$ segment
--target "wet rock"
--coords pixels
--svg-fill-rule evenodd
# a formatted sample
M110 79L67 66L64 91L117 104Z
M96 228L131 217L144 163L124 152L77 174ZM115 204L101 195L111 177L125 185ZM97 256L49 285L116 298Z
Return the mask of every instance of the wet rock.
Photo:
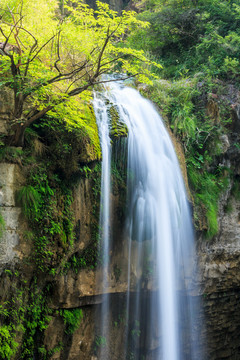
M222 152L223 154L227 152L227 151L230 147L230 143L227 135L225 134L224 134L220 136L221 146Z
M233 130L237 132L239 132L240 130L240 104L238 103L236 103L231 105L233 118Z

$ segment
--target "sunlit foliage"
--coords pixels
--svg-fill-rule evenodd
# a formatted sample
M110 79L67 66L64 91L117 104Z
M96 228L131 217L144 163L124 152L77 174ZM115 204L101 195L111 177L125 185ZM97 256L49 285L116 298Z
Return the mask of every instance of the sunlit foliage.
M149 26L147 23L136 19L134 13L123 11L120 17L115 11L110 10L108 5L97 2L97 10L93 10L80 1L73 6L66 5L60 8L57 0L41 0L36 3L32 0L22 0L8 1L4 0L0 9L0 50L1 54L0 65L1 85L10 87L14 90L15 98L12 129L16 135L13 144L21 143L25 128L61 103L65 103L72 96L81 95L83 102L88 102L90 93L85 91L99 83L107 81L100 76L110 72L121 72L122 77L137 76L140 81L148 82L151 75L148 67L153 64L145 56L143 50L136 50L123 46L123 41L127 33L136 28ZM161 65L154 64L157 68Z
M147 0L145 10L139 15L139 19L147 21L151 24L147 31L141 28L131 34L129 41L130 45L140 49L144 48L153 54L156 59L160 60L164 66L164 70L160 75L166 77L181 77L187 74L192 74L196 71L203 71L212 76L220 76L223 78L234 77L239 73L240 25L240 0L200 0L196 1L188 0Z

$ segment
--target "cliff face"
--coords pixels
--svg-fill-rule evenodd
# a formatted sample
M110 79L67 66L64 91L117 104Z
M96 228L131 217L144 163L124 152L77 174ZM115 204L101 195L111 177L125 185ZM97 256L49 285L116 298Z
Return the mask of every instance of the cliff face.
M200 293L202 297L203 311L202 315L204 320L208 352L208 359L238 359L240 356L240 345L239 341L240 331L240 307L239 303L240 293L240 277L239 273L240 259L240 208L239 185L240 164L239 141L240 136L239 129L239 115L238 110L239 106L236 102L232 107L232 117L233 121L228 133L221 137L222 143L223 153L219 160L219 166L225 166L227 171L232 174L228 186L224 189L219 202L218 222L219 228L217 235L209 242L205 240L200 233L198 241L199 249L199 269L194 281L200 286Z
M29 249L27 250L25 245L22 240L21 235L26 228L26 222L20 221L21 215L21 209L16 203L16 191L25 183L25 179L20 167L19 164L15 164L0 162L0 211L5 223L5 230L2 237L0 239L0 269L6 264L12 263L14 264L17 258L22 258L24 252L28 253ZM0 98L0 135L4 136L7 133L11 110L11 105L13 102L12 92L2 91Z
M7 263L14 263L17 257L21 258L26 250L25 246L21 240L21 233L24 231L25 223L20 221L21 208L16 204L15 197L15 193L24 182L24 177L22 176L20 167L16 164L0 163L0 189L1 200L0 198L1 213L5 222L5 226L6 228L0 241L0 264L3 265Z
M239 273L240 259L239 245L240 235L240 224L239 219L240 201L232 198L231 202L232 206L231 213L227 214L221 213L221 227L218 235L210 245L200 238L199 259L199 269L194 280L199 287L202 300L203 312L201 316L205 325L206 342L208 351L208 359L238 359L240 355L239 341L240 331L240 277Z
M6 319L1 313L1 323L22 323L24 329L7 329L18 344L18 349L8 358L17 359L30 346L37 359L72 360L96 360L99 349L105 345L95 334L99 323L100 305L104 298L101 287L101 269L96 267L96 259L92 256L97 252L96 239L99 199L99 171L92 170L89 176L79 176L72 190L73 200L71 207L74 214L73 224L75 237L74 244L67 250L61 250L62 261L67 263L59 265L54 272L38 272L32 257L34 246L32 238L25 235L31 230L16 199L16 193L26 183L27 177L21 162L12 162L6 161L0 163L0 209L5 222L5 230L0 241L1 252L0 257L1 276L0 283L0 299L3 306L16 303L17 315L13 313ZM205 240L202 233L198 233L198 266L192 277L191 294L195 300L202 302L202 311L197 315L196 324L204 323L199 341L201 347L207 349L205 359L213 360L222 359L239 359L240 355L239 339L240 335L240 275L238 270L240 265L240 205L238 180L240 175L239 148L239 113L237 103L232 109L234 121L230 132L222 138L225 149L219 161L232 171L234 181L231 181L222 196L219 206L219 232L211 242ZM122 204L124 200L124 188L117 182L113 188L112 199L115 205L112 217L114 231L113 238L113 251L111 255L111 267L108 292L110 296L110 311L105 316L109 318L111 338L112 359L121 359L123 334L126 327L124 312L125 295L127 287L126 278L127 267L126 244L122 230ZM6 130L8 113L7 100L3 97L0 127L2 135ZM158 344L152 339L148 346L146 359L151 359ZM77 310L81 310L81 319L73 331L69 313L73 314L73 323L78 323ZM27 319L37 324L32 333L27 326ZM25 341L29 331L33 342L31 346ZM146 299L149 291L155 291L149 283L146 289ZM56 235L56 247L60 241ZM9 344L14 350L14 343ZM136 282L138 277L136 272Z

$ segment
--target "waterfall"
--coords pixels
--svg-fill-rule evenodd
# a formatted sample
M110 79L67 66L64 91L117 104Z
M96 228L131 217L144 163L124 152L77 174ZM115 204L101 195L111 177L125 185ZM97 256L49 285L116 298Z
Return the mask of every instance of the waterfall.
M193 324L194 320L193 306L189 292L195 256L194 237L190 212L184 184L176 155L168 133L159 115L152 104L141 96L136 90L124 86L120 83L113 83L105 92L104 96L118 112L120 121L128 127L127 148L127 197L125 227L124 236L127 240L128 256L127 280L126 319L125 339L120 359L137 359L170 360L201 359L196 343L196 336ZM110 151L109 131L102 131L102 127L110 129L110 118L106 103L96 97L94 104L99 129L103 160L102 171L102 212L100 225L103 226L102 238L104 250L106 257L109 250L110 202L106 192L110 190ZM103 276L103 287L107 286L109 275ZM101 360L111 359L111 353L103 357L99 356ZM103 314L107 312L108 301L106 299ZM103 267L109 271L109 265L106 261ZM105 331L107 342L109 334Z
M109 118L105 104L103 99L95 97L93 104L98 126L102 154L101 183L100 213L99 228L99 233L101 241L101 247L100 249L101 253L103 274L102 278L102 294L106 294L100 310L100 323L99 325L100 333L99 341L103 341L103 339L107 339L109 331L108 327L108 323L105 318L105 314L108 312L109 304L109 298L107 293L108 287L109 261L109 251L110 235L109 231L110 227L110 220L111 204L110 200L111 186L110 178L111 174L110 172L111 164L111 140L109 134ZM100 354L100 358L104 358L103 355Z

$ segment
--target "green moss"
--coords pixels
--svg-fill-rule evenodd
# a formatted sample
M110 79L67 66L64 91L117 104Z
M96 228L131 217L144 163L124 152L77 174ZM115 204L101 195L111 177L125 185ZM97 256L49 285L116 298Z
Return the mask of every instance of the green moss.
M122 122L119 115L118 110L116 106L112 105L109 109L108 111L111 119L111 127L110 134L111 138L127 137L128 133L128 129L125 123Z
M217 234L218 230L218 204L220 197L221 193L227 188L229 183L229 179L228 174L225 174L224 171L216 174L212 174L206 171L202 172L197 171L194 167L190 166L188 168L189 180L192 190L193 190L194 200L195 222L196 228L205 232L207 238L210 239Z
M96 158L97 159L99 160L101 155L101 151L98 133L98 128L97 126L95 114L92 106L88 106L85 114L86 116L86 121L89 126L91 129L91 131L89 130L91 134L90 139L94 147L94 154Z
M5 222L3 217L1 213L0 214L0 238L1 238L5 229Z

